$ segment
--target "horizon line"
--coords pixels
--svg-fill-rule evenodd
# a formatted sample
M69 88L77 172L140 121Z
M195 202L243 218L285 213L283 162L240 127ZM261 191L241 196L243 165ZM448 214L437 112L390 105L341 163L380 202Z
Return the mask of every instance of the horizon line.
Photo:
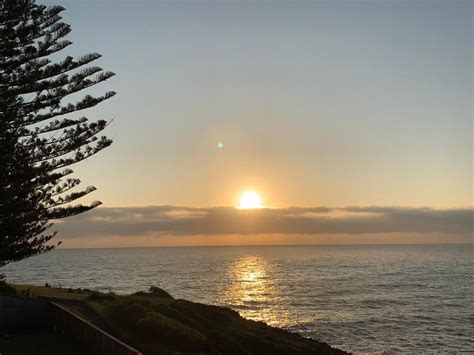
M470 245L474 246L474 241L469 243L428 243L356 243L341 243L337 244L331 243L298 244L231 244L227 245L223 244L199 245L184 245L142 246L126 246L104 247L73 247L71 248L59 246L52 250L74 250L97 249L123 249L168 248L183 248L228 247L292 247L325 246L397 246L413 246L442 245Z

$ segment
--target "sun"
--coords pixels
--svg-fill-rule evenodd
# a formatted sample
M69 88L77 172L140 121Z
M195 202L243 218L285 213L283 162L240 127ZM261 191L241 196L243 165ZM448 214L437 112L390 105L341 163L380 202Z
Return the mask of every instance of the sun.
M253 191L247 191L242 194L240 198L240 202L238 208L242 209L263 208L261 198L259 194Z

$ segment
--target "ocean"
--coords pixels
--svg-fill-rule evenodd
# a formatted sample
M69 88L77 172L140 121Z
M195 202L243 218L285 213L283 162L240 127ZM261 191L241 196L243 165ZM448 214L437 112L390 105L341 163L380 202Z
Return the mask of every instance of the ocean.
M419 353L474 352L474 262L474 245L353 245L335 246L322 245L314 246L177 247L173 248L75 249L61 249L9 265L3 269L9 282L86 288L119 293L129 293L158 286L168 291L175 297L204 303L228 306L238 311L244 317L257 320L326 342L335 347L355 353Z

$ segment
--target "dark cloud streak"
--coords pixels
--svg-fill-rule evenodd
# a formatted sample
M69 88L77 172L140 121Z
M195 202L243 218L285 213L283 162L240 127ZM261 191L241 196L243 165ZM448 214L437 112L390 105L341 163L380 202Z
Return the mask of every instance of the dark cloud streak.
M428 233L473 234L473 208L458 209L446 209L387 207L355 207L333 208L322 207L306 208L297 207L274 209L241 210L230 207L197 208L168 206L152 206L147 207L113 208L98 208L88 213L67 219L64 223L56 224L54 228L60 231L60 238L94 236L144 236L165 234L174 235L277 234L352 234L375 233Z

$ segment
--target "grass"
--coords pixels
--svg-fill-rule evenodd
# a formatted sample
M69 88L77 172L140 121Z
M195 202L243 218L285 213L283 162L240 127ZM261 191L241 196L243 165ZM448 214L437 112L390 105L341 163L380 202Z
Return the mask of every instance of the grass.
M140 292L129 295L118 295L111 293L102 293L89 290L77 290L25 285L13 285L18 292L49 299L62 304L80 316L148 355L161 354L325 354L342 354L343 352L332 348L327 344L276 328L271 327L264 323L244 319L236 312L228 308L201 304L173 298L166 291L153 287L147 292Z
M59 300L73 300L82 301L86 299L92 292L88 290L75 289L59 288L47 286L21 285L14 284L13 286L19 294L32 295L30 296L48 298Z

